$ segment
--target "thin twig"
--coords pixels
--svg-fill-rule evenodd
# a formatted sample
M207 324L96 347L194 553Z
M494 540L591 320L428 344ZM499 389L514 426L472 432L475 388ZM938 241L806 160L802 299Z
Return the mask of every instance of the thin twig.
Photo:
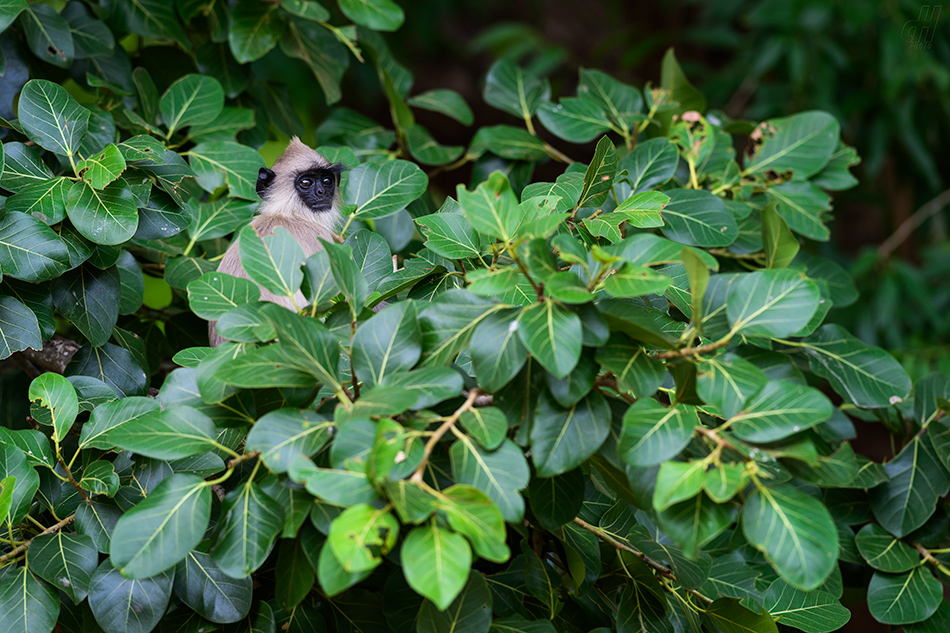
M898 227L878 248L878 259L886 259L899 246L924 222L950 204L950 189L947 189L922 206L903 222Z
M257 457L260 455L260 451L255 450L243 454L236 457L227 462L228 468L232 469L244 462Z
M950 570L931 554L932 553L920 544L913 540L913 544L916 549L923 557L925 561L933 565L943 574L950 576Z
M75 479L69 467L58 453L59 453L59 447L57 443L57 459L60 465L62 466L68 481L80 495L83 500L88 506L92 503L86 493Z
M728 345L731 340L731 336L728 336L716 342L694 347L688 347L675 350L671 350L654 355L653 358L660 359L664 359L683 358L689 356L700 355L704 353L717 350Z
M31 542L37 537L54 533L72 523L76 514L72 514L42 532L32 539L28 540L13 550L4 555L0 556L0 565L11 559L15 558L24 553L28 548Z
M448 430L453 427L463 413L471 408L481 392L477 387L470 391L466 400L461 407L445 420L441 426L436 430L426 443L421 461L411 476L410 481L416 483L422 482L424 469L436 445Z
M654 560L642 552L622 542L615 539L599 528L588 523L578 517L574 517L573 522L580 527L590 532L611 546L618 550L626 551L638 557L648 566L661 575L674 581L677 581L675 575L671 569ZM710 605L713 601L711 599L695 590L687 589L685 590Z

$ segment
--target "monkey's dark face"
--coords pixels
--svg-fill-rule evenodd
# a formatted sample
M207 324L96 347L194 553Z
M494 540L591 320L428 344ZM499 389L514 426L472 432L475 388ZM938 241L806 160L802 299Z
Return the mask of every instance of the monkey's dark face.
M294 191L306 208L315 213L328 211L333 208L335 195L343 168L341 164L315 167L297 173L293 178L293 185ZM273 170L261 167L256 187L258 195L266 200L268 191L277 176Z

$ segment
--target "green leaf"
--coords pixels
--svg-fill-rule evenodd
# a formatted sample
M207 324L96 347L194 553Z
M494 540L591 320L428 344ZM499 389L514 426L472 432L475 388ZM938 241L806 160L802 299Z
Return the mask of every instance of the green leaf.
M115 471L113 463L105 460L96 460L83 469L82 476L79 483L82 488L94 495L104 494L108 497L113 497L116 493L120 485L120 481L118 476Z
M458 596L442 611L435 601L425 601L419 611L415 630L419 633L440 633L446 631L452 631L458 633L485 633L492 623L492 594L483 575L474 569L468 573L467 581Z
M188 284L188 293L189 303L193 312L204 319L213 320L219 318L232 309L238 306L252 303L260 300L260 291L257 285L247 279L232 276L224 273L214 272L208 272Z
M571 521L580 512L584 498L585 477L580 468L549 478L533 478L528 489L532 511L544 528L554 530Z
M402 8L390 0L339 0L339 6L344 15L357 24L367 27L375 31L396 31L402 26L405 16Z
M154 399L142 397L128 397L103 404L95 408L87 422L83 424L78 446L82 449L91 448L110 449L115 446L106 438L109 431L121 425L160 410L160 404Z
M612 189L616 172L616 150L608 137L604 136L598 141L593 158L585 171L582 190L577 204L578 208L583 207L601 205L606 198L608 192Z
M818 285L795 271L784 269L758 271L741 275L728 296L726 310L733 331L742 333L748 336L758 336L778 338L793 335L810 321L822 300Z
M359 572L373 569L381 563L381 556L393 548L396 543L399 530L399 524L395 517L387 510L381 510L362 503L358 503L349 507L331 523L327 544L345 571L352 572Z
M761 610L758 604L754 604L755 611L745 607L737 600L733 598L718 598L704 611L708 617L722 633L747 633L752 630L758 633L778 633L778 629L770 614Z
M331 15L327 9L317 2L310 0L284 0L281 4L282 9L296 16L319 22L329 20Z
M327 105L337 103L342 97L340 82L349 64L349 54L346 49L329 30L315 24L292 18L286 22L284 33L280 41L282 51L289 56L303 60L310 68L322 89ZM268 102L281 107L291 106L291 103L283 104L270 92ZM290 125L300 125L296 120L296 114L291 108L286 116L295 122Z
M770 188L766 192L767 199L775 205L775 210L792 231L814 240L827 241L831 233L826 224L826 214L831 208L831 197L811 182L793 180Z
M603 290L612 297L635 297L652 294L662 294L667 287L672 283L672 279L667 275L649 268L629 263L624 263L617 272L611 274L604 279Z
M217 432L211 419L201 412L189 406L177 406L139 417L125 423L108 432L106 440L118 447L150 458L168 460L177 459L216 449Z
M445 610L461 591L466 582L472 560L471 549L463 536L440 528L434 524L413 528L403 543L401 551L401 560L406 580L416 592L432 601L439 610Z
M467 155L473 158L478 158L488 151L503 159L535 162L545 159L548 155L543 141L523 129L505 125L480 127L472 139Z
M780 577L772 583L766 593L764 606L773 618L781 620L782 624L810 633L824 633L838 630L848 622L852 613L846 608L830 593L820 590L804 592L792 587Z
M634 150L626 155L619 163L619 170L627 169L628 175L624 178L629 181L631 193L645 192L654 187L665 183L671 179L675 171L679 158L676 146L665 137L661 137L638 143Z
M516 308L487 315L475 328L470 343L470 352L475 373L482 388L490 392L494 392L506 385L517 375L527 358L527 352L516 332L520 326L517 320L519 312ZM490 449L495 447L484 445Z
M486 75L483 97L488 104L511 114L521 119L530 119L543 101L547 101L550 96L550 87L547 81L527 73L508 59L500 59L493 64Z
M253 225L248 225L241 230L238 238L242 265L250 278L264 288L279 296L293 298L299 288L303 278L301 267L305 258L303 250L295 238L286 228L278 226L272 234L261 237Z
M830 418L834 410L832 403L817 389L783 380L773 380L768 382L754 395L750 397L739 413L728 420L729 427L739 438L749 442L771 442L779 440L822 423Z
M402 160L393 160L380 163L374 162L363 163L349 173L343 191L345 202L356 205L355 217L359 219L373 219L388 216L404 208L424 193L428 185L428 179L425 174L415 163Z
M220 518L212 539L210 551L213 559L223 573L233 578L243 579L260 567L271 551L273 542L282 531L284 520L284 509L280 503L264 493L259 485L247 480L226 495L221 506Z
M768 268L785 268L794 260L800 249L799 243L790 230L788 225L776 211L774 203L768 205L761 211L763 244L766 257L766 264Z
M92 17L86 7L79 3L67 3L60 15L68 21L74 45L74 58L79 59L85 59L98 56L108 57L112 55L115 44L114 38L109 28L101 21Z
M595 392L567 409L562 407L545 391L539 397L530 432L532 455L538 477L549 477L573 470L600 448L610 431L610 416L609 405L604 397Z
M212 77L196 74L188 74L175 81L165 92L160 99L159 108L168 130L168 138L176 131L188 126L212 122L221 113L224 106L224 94L220 83ZM232 33L238 20L239 5L234 11L232 18Z
M317 574L321 587L328 597L332 597L361 582L371 574L372 570L357 572L347 572L338 561L329 546L325 545L320 550L317 565Z
M218 623L236 622L247 615L251 607L253 579L249 576L239 579L230 578L216 563L209 554L195 551L188 554L176 567L174 585L175 594L189 607L208 620Z
M301 291L309 303L319 306L326 304L341 291L333 276L328 253L324 248L307 258L303 269L304 277L301 287Z
M8 518L9 524L15 525L24 519L27 513L40 484L39 476L28 461L23 451L13 445L5 444L0 444L0 480L6 480L10 477L15 477L15 484L12 489L12 493L5 492L4 496L11 493Z
M52 6L44 5L28 6L21 18L20 23L30 49L37 58L62 68L68 68L74 57L74 45L69 25Z
M747 498L742 511L742 522L743 532L750 544L762 551L779 574L793 587L807 591L814 589L822 584L837 563L838 549L837 530L825 506L790 483L757 487Z
M0 359L4 359L19 351L29 348L40 350L43 346L43 341L36 315L28 307L13 297L0 295L0 321L4 326L0 333Z
M869 584L867 597L869 611L876 620L884 624L896 625L909 624L925 620L935 613L943 601L941 584L932 574L928 567L921 565L905 573L894 575L875 572Z
M647 398L640 398L628 409L623 418L623 426L617 450L621 459L631 466L644 467L661 463L677 455L688 443L693 434L695 427L699 425L699 418L693 409L680 406L666 407L654 400Z
M556 136L569 142L578 143L587 143L611 130L610 122L599 105L585 98L574 98L569 97L561 99L557 105L547 101L541 104L538 111L538 118L544 126Z
M579 316L552 301L546 301L524 308L518 320L518 332L522 342L528 351L541 365L557 378L563 378L569 374L578 363L582 345L582 330Z
M634 633L639 632L648 633L671 633L673 630L671 622L664 615L664 605L651 591L652 587L648 584L639 582L635 579L625 585L617 609L617 633Z
M381 384L389 387L401 389L412 394L417 394L416 404L412 408L421 409L433 406L447 399L458 396L462 393L463 383L461 375L453 369L448 367L428 367L405 372L394 372L387 375Z
M102 151L91 157L78 163L76 168L77 174L87 182L95 189L101 189L116 180L126 168L126 162L120 151L114 144L110 143Z
M348 236L345 243L352 248L354 261L357 265L365 278L369 292L375 291L380 283L393 272L393 263L392 254L385 238L381 235L364 229L360 229Z
M259 168L266 166L259 153L253 149L230 141L202 142L188 150L189 162L196 175L199 186L211 194L221 187L227 185L231 196L248 200L258 200L259 196L255 190Z
M400 302L384 309L360 326L353 338L352 351L353 369L358 377L368 386L373 386L379 383L388 373L411 369L419 359L421 354L421 333L414 305L409 302Z
M3 144L3 172L0 176L0 184L3 188L15 193L21 190L28 185L39 182L44 182L54 177L49 167L44 163L37 152L33 147L17 142L8 142Z
M87 264L65 274L55 281L51 289L53 299L58 311L75 325L88 339L93 346L103 346L110 338L118 318L120 303L120 284L118 272L114 266L102 271Z
M321 416L313 412L296 409L281 409L262 416L255 424L247 436L246 449L261 451L261 458L269 469L277 473L285 473L298 455L312 456L330 439L329 429L334 425Z
M69 266L69 256L66 246L55 232L38 219L20 212L8 211L0 217L0 270L3 274L27 281L42 281L54 278L62 274Z
M104 346L96 347L89 344L83 346L74 356L66 368L65 376L88 376L108 384L119 397L144 394L147 389L147 375L127 350L107 342Z
M493 450L499 446L505 438L508 428L507 419L502 411L495 407L478 407L464 412L460 418L460 422L471 437L475 438L478 443L488 450Z
M701 92L691 85L681 68L675 56L673 48L669 48L663 58L661 69L661 87L669 92L669 99L677 103L678 107L665 111L669 113L680 113L688 111L694 111L703 112L706 108L706 100ZM727 630L722 633L731 633Z
M855 537L855 543L858 550L871 567L880 571L890 573L899 573L908 571L920 564L920 555L915 549L905 542L896 539L881 526L872 523L864 526Z
M17 194L8 198L5 207L6 212L20 212L32 215L50 226L58 223L66 216L67 194L71 184L64 176L52 179L29 183Z
M426 238L426 247L442 257L453 259L474 258L479 256L482 250L480 237L466 217L458 214L446 213L444 214L431 214L415 220L422 227L422 232Z
M473 123L474 117L470 108L463 98L455 91L447 89L433 89L408 98L405 102L415 107L443 114L467 126Z
M657 514L658 525L674 542L682 547L685 556L694 558L700 556L701 548L722 533L734 523L738 510L737 506L715 502L708 496L700 493L687 500L676 503L665 510ZM671 490L676 493L674 497L685 497L690 485L683 487L675 487ZM687 476L687 483L691 479Z
M120 518L113 533L111 550L112 560L126 578L148 578L170 569L187 555L199 542L207 527L211 506L211 486L196 475L174 474L164 480L142 501Z
M53 436L56 442L61 442L65 438L73 424L79 412L78 396L72 384L62 375L51 372L47 372L37 377L31 382L28 394L30 401L39 402L40 406L48 411L49 420L53 428Z
M603 72L596 70L580 68L577 92L578 96L596 103L607 115L611 121L623 131L625 135L631 133L641 117L640 113L643 101L641 94L637 89L621 82Z
M650 358L642 347L620 333L612 333L606 345L596 351L596 361L616 377L619 389L640 398L652 395L663 382L667 374L661 362Z
M719 247L731 245L738 237L738 228L733 215L728 210L722 200L705 190L675 189L666 192L670 199L662 213L664 224L662 231L666 237L682 244L704 247Z
M125 180L119 179L99 190L84 181L73 183L68 192L67 205L67 214L71 222L80 233L94 243L106 245L122 244L135 234L139 219L132 191Z
M839 325L829 324L821 327L813 334L801 341L801 346L809 358L809 364L813 372L829 381L835 391L858 406L867 408L888 407L906 398L911 389L911 381L907 373L895 359L882 349L866 345Z
M38 576L64 592L76 604L81 603L87 597L92 577L98 565L98 552L91 537L57 532L52 534L38 536L31 542L29 554L30 569Z
M670 197L663 193L651 191L647 191L632 195L619 204L614 211L606 216L608 219L616 217L628 222L632 225L639 228L651 228L663 226L662 212L670 201Z
M443 165L458 159L464 150L464 146L446 146L439 144L423 126L417 124L409 127L406 134L408 147L411 154L418 162L427 165Z
M768 379L764 372L748 361L733 353L728 353L722 356L707 359L698 365L697 384L697 393L708 404L715 406L726 420L739 413L748 399L765 385Z
M173 573L169 571L144 579L126 579L113 565L111 559L106 559L97 569L91 583L89 595L89 604L97 622L107 632L121 631L129 633L149 633L158 623L164 614L171 596L173 584Z
M11 633L38 633L51 632L56 625L60 610L60 599L55 589L39 579L26 567L20 567L5 574L0 580L0 627Z
M935 511L935 503L950 490L950 476L926 437L916 436L907 443L896 457L883 466L888 479L873 489L870 494L871 509L882 527L899 538L906 536L926 522Z
M701 460L686 462L666 461L661 464L657 475L652 503L654 508L660 513L675 504L693 498L701 492L705 477L705 463Z
M13 22L22 11L28 9L28 4L26 0L7 0L0 5L0 31L6 30Z
M768 120L758 126L751 137L759 143L747 164L745 172L751 174L763 174L770 171L780 173L792 170L795 180L804 180L820 171L829 161L839 142L839 124L831 114L819 111L809 111L786 117Z
M486 494L472 486L457 484L444 490L441 509L445 510L449 525L452 529L468 538L476 554L488 560L499 563L504 562L510 557L510 551L506 543L506 528L504 518L497 507Z
M941 601L934 615L927 619L918 623L904 625L903 628L904 633L942 633L950 624L950 603L945 601Z
M19 122L28 137L42 147L60 155L71 156L76 153L86 132L90 115L89 111L78 103L62 86L46 80L35 79L26 83L22 91L19 103Z
M469 192L462 184L458 185L456 196L465 216L475 230L483 234L509 241L523 221L516 198L506 177L501 172L493 172L487 181L480 184L474 192Z
M530 478L530 472L522 451L512 442L506 439L497 450L488 452L466 438L460 438L449 448L453 475L458 483L471 485L487 494L499 508L507 522L520 522L524 512L524 498L517 492L526 486Z

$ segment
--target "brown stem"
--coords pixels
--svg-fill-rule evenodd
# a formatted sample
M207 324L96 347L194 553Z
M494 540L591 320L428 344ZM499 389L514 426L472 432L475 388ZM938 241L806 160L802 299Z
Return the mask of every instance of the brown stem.
M77 343L59 335L55 335L45 342L41 350L36 350L29 348L17 353L16 357L25 358L33 364L42 369L62 374L72 357L82 347Z
M243 462L248 461L259 456L261 451L254 450L243 454L228 461L227 466L232 469Z
M676 350L670 350L657 354L652 358L661 359L666 359L683 358L689 356L700 355L704 353L716 350L726 346L731 341L731 337L727 337L714 343L690 347L683 348Z
M448 430L453 427L463 413L471 408L481 392L477 387L470 391L466 400L459 409L446 419L438 429L433 434L426 443L423 456L419 464L411 476L410 481L417 483L422 483L424 469L435 446Z
M1 556L0 557L0 565L11 559L15 558L24 553L28 548L32 540L40 536L54 533L70 524L76 518L74 513L39 534L34 538L27 541L13 550Z
M883 242L878 249L878 259L887 259L894 250L899 246L924 222L950 204L950 189L947 189L922 206L897 227L894 233Z
M529 282L536 293L539 302L543 301L543 287L540 286L533 280L517 253L512 252L512 257L517 264L521 272Z
M946 575L950 575L950 570L931 554L930 551L915 541L912 542L917 551L921 554L925 561L935 566L938 570Z
M578 517L574 517L573 522L580 527L590 532L617 550L626 551L640 558L646 565L654 570L661 575L674 581L676 580L675 575L672 570L651 558L642 552L622 542L615 539L599 528L588 523ZM710 605L714 601L695 590L685 590Z
M75 479L70 469L59 454L57 454L57 460L62 467L66 475L68 481L80 495L83 500L87 505L92 503L86 493Z

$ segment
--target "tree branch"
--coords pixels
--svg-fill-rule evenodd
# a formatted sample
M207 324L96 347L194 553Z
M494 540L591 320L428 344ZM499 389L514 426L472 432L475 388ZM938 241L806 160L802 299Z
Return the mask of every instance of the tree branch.
M74 521L75 515L74 513L39 534L35 537L27 541L6 554L0 556L0 565L11 559L15 558L24 553L35 538L45 535L54 533L67 526Z
M65 369L72 357L81 347L78 343L55 334L52 338L45 342L41 350L27 349L17 353L17 355L26 359L38 367L45 370L63 374Z
M425 445L422 459L410 478L411 482L418 483L422 482L424 469L435 446L444 435L458 420L463 413L472 408L481 391L477 388L470 390L466 400L461 407L445 420L441 426L434 432Z

